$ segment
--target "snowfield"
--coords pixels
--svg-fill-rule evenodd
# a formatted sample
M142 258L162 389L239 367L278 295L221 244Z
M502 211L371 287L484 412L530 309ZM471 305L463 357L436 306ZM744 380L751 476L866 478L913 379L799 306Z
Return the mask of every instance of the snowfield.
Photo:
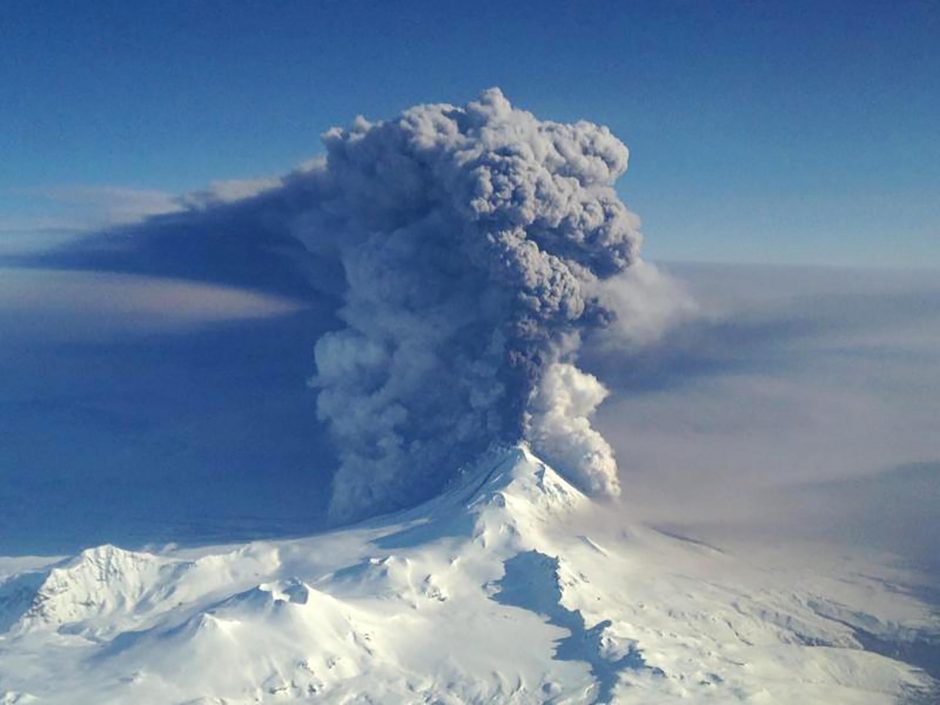
M742 554L643 526L611 528L604 511L521 446L491 452L440 497L416 509L311 538L145 554L103 545L62 561L10 559L0 565L0 703L241 705L251 703L734 703L855 703L932 702L930 677L915 667L875 652L936 639L940 622L927 606L901 588L903 574L839 555L796 570L768 554Z

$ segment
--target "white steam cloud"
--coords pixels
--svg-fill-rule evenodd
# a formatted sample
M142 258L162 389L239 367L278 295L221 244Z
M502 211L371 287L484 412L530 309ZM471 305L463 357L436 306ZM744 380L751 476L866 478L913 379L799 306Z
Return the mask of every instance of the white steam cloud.
M552 458L554 463L572 473L574 481L594 494L618 495L620 490L613 450L601 434L591 426L590 418L609 392L593 375L581 371L574 364L557 362L550 365L543 371L539 384L530 400L526 435L543 456Z

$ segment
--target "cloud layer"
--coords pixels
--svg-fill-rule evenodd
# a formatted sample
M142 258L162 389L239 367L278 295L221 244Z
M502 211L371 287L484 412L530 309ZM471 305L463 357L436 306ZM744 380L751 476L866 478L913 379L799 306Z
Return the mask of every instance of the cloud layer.
M936 433L940 409L940 290L936 272L755 266L688 265L670 267L696 299L701 316L669 331L661 341L631 355L587 341L581 353L582 366L605 379L612 393L594 421L622 459L621 480L629 485L624 514L656 523L668 523L719 542L728 536L800 534L882 546L935 566L938 511L929 511L929 501L940 489L940 435Z

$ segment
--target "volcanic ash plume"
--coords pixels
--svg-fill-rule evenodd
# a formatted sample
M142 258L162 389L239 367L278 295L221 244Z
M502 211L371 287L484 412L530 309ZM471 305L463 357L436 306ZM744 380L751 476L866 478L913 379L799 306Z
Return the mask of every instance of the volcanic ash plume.
M334 129L325 134L326 159L285 180L284 191L305 204L289 226L317 257L337 257L345 274L338 315L345 327L322 336L315 349L319 417L328 424L342 461L334 480L333 513L343 519L409 504L441 487L451 470L495 441L514 442L524 438L581 486L599 493L618 494L616 467L609 444L589 425L589 417L606 393L599 381L574 367L582 331L609 324L614 315L598 301L599 285L635 261L640 240L636 219L617 197L612 184L627 168L628 150L605 128L584 121L569 125L537 120L532 114L515 108L494 88L463 108L444 104L416 106L391 121L373 123L360 118L348 129Z
M571 125L542 121L514 107L494 88L463 108L445 104L416 106L392 120L373 123L359 117L349 129L334 129L324 134L325 156L280 179L223 184L183 198L179 210L92 241L91 254L106 262L121 247L129 248L133 267L166 259L175 275L251 274L261 286L278 286L274 257L287 256L292 283L301 275L323 293L321 303L334 306L338 325L317 340L312 384L318 395L318 418L328 426L340 463L333 482L332 513L340 521L416 503L439 491L454 471L493 444L528 440L536 451L585 490L612 495L619 492L613 452L589 422L607 392L598 380L575 367L583 333L608 327L610 340L632 341L661 318L649 304L650 276L616 277L638 260L637 220L617 197L612 184L627 169L628 149L605 128L584 121ZM633 267L628 274L644 274L644 267Z

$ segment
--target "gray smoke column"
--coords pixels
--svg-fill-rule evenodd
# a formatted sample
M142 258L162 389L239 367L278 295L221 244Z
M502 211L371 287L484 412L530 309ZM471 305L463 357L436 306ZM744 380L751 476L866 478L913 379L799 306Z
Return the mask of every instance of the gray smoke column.
M662 283L654 268L639 266L637 220L618 198L612 184L627 168L628 150L607 128L584 122L569 125L541 120L513 106L494 88L464 107L442 104L417 106L388 121L372 123L360 117L347 129L332 129L324 135L326 154L281 179L220 184L182 198L174 211L91 239L80 250L98 268L117 258L133 269L160 264L174 276L220 277L284 291L312 285L322 293L318 305L336 310L315 346L315 371L309 383L316 390L319 419L328 426L340 464L333 480L332 512L335 520L347 520L416 503L438 491L458 468L493 444L529 440L534 450L588 492L610 495L620 492L611 446L591 427L590 418L607 393L601 382L575 366L584 333L606 329L604 337L618 345L654 335L659 326Z
M334 480L333 514L346 519L410 504L439 489L456 467L493 443L529 439L535 450L588 491L613 495L619 493L615 461L608 443L590 426L589 417L607 393L600 382L574 366L583 331L610 323L614 315L601 301L601 284L635 262L640 241L636 219L618 198L612 184L627 169L628 149L605 128L584 121L571 125L537 120L532 114L512 107L499 90L492 89L464 107L443 104L414 106L393 120L373 123L359 117L349 129L334 129L325 134L326 158L286 180L279 198L301 204L289 228L318 258L336 258L342 267L340 319L345 327L323 336L315 346L316 372L310 383L318 391L318 417L328 425L342 461Z

